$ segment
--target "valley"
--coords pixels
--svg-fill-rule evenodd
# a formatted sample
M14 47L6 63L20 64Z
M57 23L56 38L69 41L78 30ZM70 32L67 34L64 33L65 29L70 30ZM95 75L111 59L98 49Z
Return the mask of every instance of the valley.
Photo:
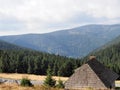
M59 55L76 58L80 58L85 56L94 50L104 45L110 41L111 41L115 38L120 35L120 26L119 24L109 25L96 25L92 24L94 25L90 25L82 26L65 30L60 30L55 32L42 34L31 34L17 35L5 36L1 36L0 39L7 42L24 47L39 51L45 52L53 54Z
M0 90L120 90L120 9L120 0L0 0Z

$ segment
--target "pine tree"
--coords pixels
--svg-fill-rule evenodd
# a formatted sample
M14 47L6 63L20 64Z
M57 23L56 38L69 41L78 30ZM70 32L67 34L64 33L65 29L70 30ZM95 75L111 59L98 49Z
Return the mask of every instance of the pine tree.
M44 82L44 85L52 87L54 87L56 82L53 78L52 80L52 72L50 67L49 65L47 72L47 76Z
M64 88L64 86L63 81L59 79L58 82L59 83L55 86L59 88Z

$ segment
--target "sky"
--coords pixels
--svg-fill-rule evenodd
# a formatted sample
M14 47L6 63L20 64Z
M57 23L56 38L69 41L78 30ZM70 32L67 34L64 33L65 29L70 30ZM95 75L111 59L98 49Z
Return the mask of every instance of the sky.
M0 0L0 36L5 35L14 35L32 33L46 33L61 30L76 27L89 24L120 24L120 0Z

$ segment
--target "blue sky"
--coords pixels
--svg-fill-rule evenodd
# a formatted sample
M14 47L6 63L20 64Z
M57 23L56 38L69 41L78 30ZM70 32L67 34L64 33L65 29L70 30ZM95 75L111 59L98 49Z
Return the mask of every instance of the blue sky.
M119 24L120 22L120 0L0 0L0 35L14 35L18 34L35 33L45 33L59 30L71 28L76 27L83 25L92 24Z

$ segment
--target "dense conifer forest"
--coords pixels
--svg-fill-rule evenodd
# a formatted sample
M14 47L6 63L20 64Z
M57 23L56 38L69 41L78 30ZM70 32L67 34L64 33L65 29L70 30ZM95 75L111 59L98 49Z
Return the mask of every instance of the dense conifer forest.
M49 65L52 70L53 74L54 75L59 76L57 75L64 76L69 76L73 73L75 68L79 67L81 64L81 60L74 59L60 56L58 55L54 55L54 54L52 55L47 53L43 53L35 51L29 50L0 50L0 72L7 73L24 73L35 74L46 75L46 71L48 68Z
M0 44L1 45L0 52L0 72L5 73L27 73L31 74L46 75L46 70L47 72L48 67L50 67L52 71L52 74L56 76L71 76L69 75L73 74L74 70L79 67L87 61L90 55L95 55L97 59L98 60L106 66L120 75L120 42L118 43L119 42L110 45L107 47L103 48L91 53L87 56L83 58L79 59L70 58L63 56L56 55L42 52L35 51L23 48L18 47L11 44L6 43L1 41Z

